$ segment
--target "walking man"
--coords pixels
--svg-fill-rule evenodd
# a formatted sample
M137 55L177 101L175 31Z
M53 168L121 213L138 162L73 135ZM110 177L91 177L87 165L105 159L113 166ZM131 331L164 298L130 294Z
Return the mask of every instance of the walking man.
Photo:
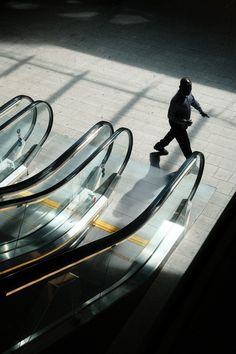
M185 77L180 80L179 90L171 100L168 111L168 116L170 127L171 127L169 131L165 136L165 137L155 144L153 148L158 151L162 155L167 155L168 151L164 148L175 138L176 139L185 157L188 158L192 153L191 145L187 131L187 128L192 124L191 115L191 106L198 110L202 117L210 117L202 109L199 103L195 99L191 93L192 89L192 83L190 79Z

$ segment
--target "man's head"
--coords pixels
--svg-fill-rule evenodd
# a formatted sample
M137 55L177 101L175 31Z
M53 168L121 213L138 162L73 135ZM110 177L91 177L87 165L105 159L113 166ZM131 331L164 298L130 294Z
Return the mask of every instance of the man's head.
M188 95L191 93L192 87L192 83L190 79L186 77L185 77L180 80L180 84L179 89L182 94L187 96Z

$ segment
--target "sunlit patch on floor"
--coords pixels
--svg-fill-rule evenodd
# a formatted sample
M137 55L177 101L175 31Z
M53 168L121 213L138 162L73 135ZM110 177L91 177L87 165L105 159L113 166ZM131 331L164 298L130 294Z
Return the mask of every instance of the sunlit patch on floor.
M18 9L35 9L39 7L38 4L37 4L30 2L17 2L11 1L7 3L7 6L11 8Z
M76 13L63 13L58 16L73 18L83 19L87 19L97 16L98 13L96 12L80 12Z
M69 0L67 1L66 2L66 3L71 4L81 4L82 2L78 0Z
M126 25L134 24L138 24L148 22L148 20L141 16L132 15L118 14L111 20L112 23Z

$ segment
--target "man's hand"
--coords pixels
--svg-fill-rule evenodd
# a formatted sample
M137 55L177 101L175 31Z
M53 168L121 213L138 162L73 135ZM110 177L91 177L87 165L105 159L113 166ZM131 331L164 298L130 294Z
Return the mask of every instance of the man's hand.
M209 118L209 115L203 111L200 112L200 113L202 117L206 117Z
M187 126L191 126L193 122L191 121L193 120L188 119L190 120L186 120L186 124Z
M182 128L186 129L190 126L192 125L192 120L188 119L190 120L184 119L181 121L181 124Z

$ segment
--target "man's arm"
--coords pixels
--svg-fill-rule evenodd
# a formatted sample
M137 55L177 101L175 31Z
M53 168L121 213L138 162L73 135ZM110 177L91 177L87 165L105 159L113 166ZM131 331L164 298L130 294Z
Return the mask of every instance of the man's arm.
M203 111L198 101L196 100L195 99L193 95L192 96L192 100L191 104L194 108L198 110L202 117L206 117L209 118L208 114Z
M172 98L170 102L169 109L168 108L168 113L167 115L170 120L175 121L176 119L177 104L176 103L174 99Z

